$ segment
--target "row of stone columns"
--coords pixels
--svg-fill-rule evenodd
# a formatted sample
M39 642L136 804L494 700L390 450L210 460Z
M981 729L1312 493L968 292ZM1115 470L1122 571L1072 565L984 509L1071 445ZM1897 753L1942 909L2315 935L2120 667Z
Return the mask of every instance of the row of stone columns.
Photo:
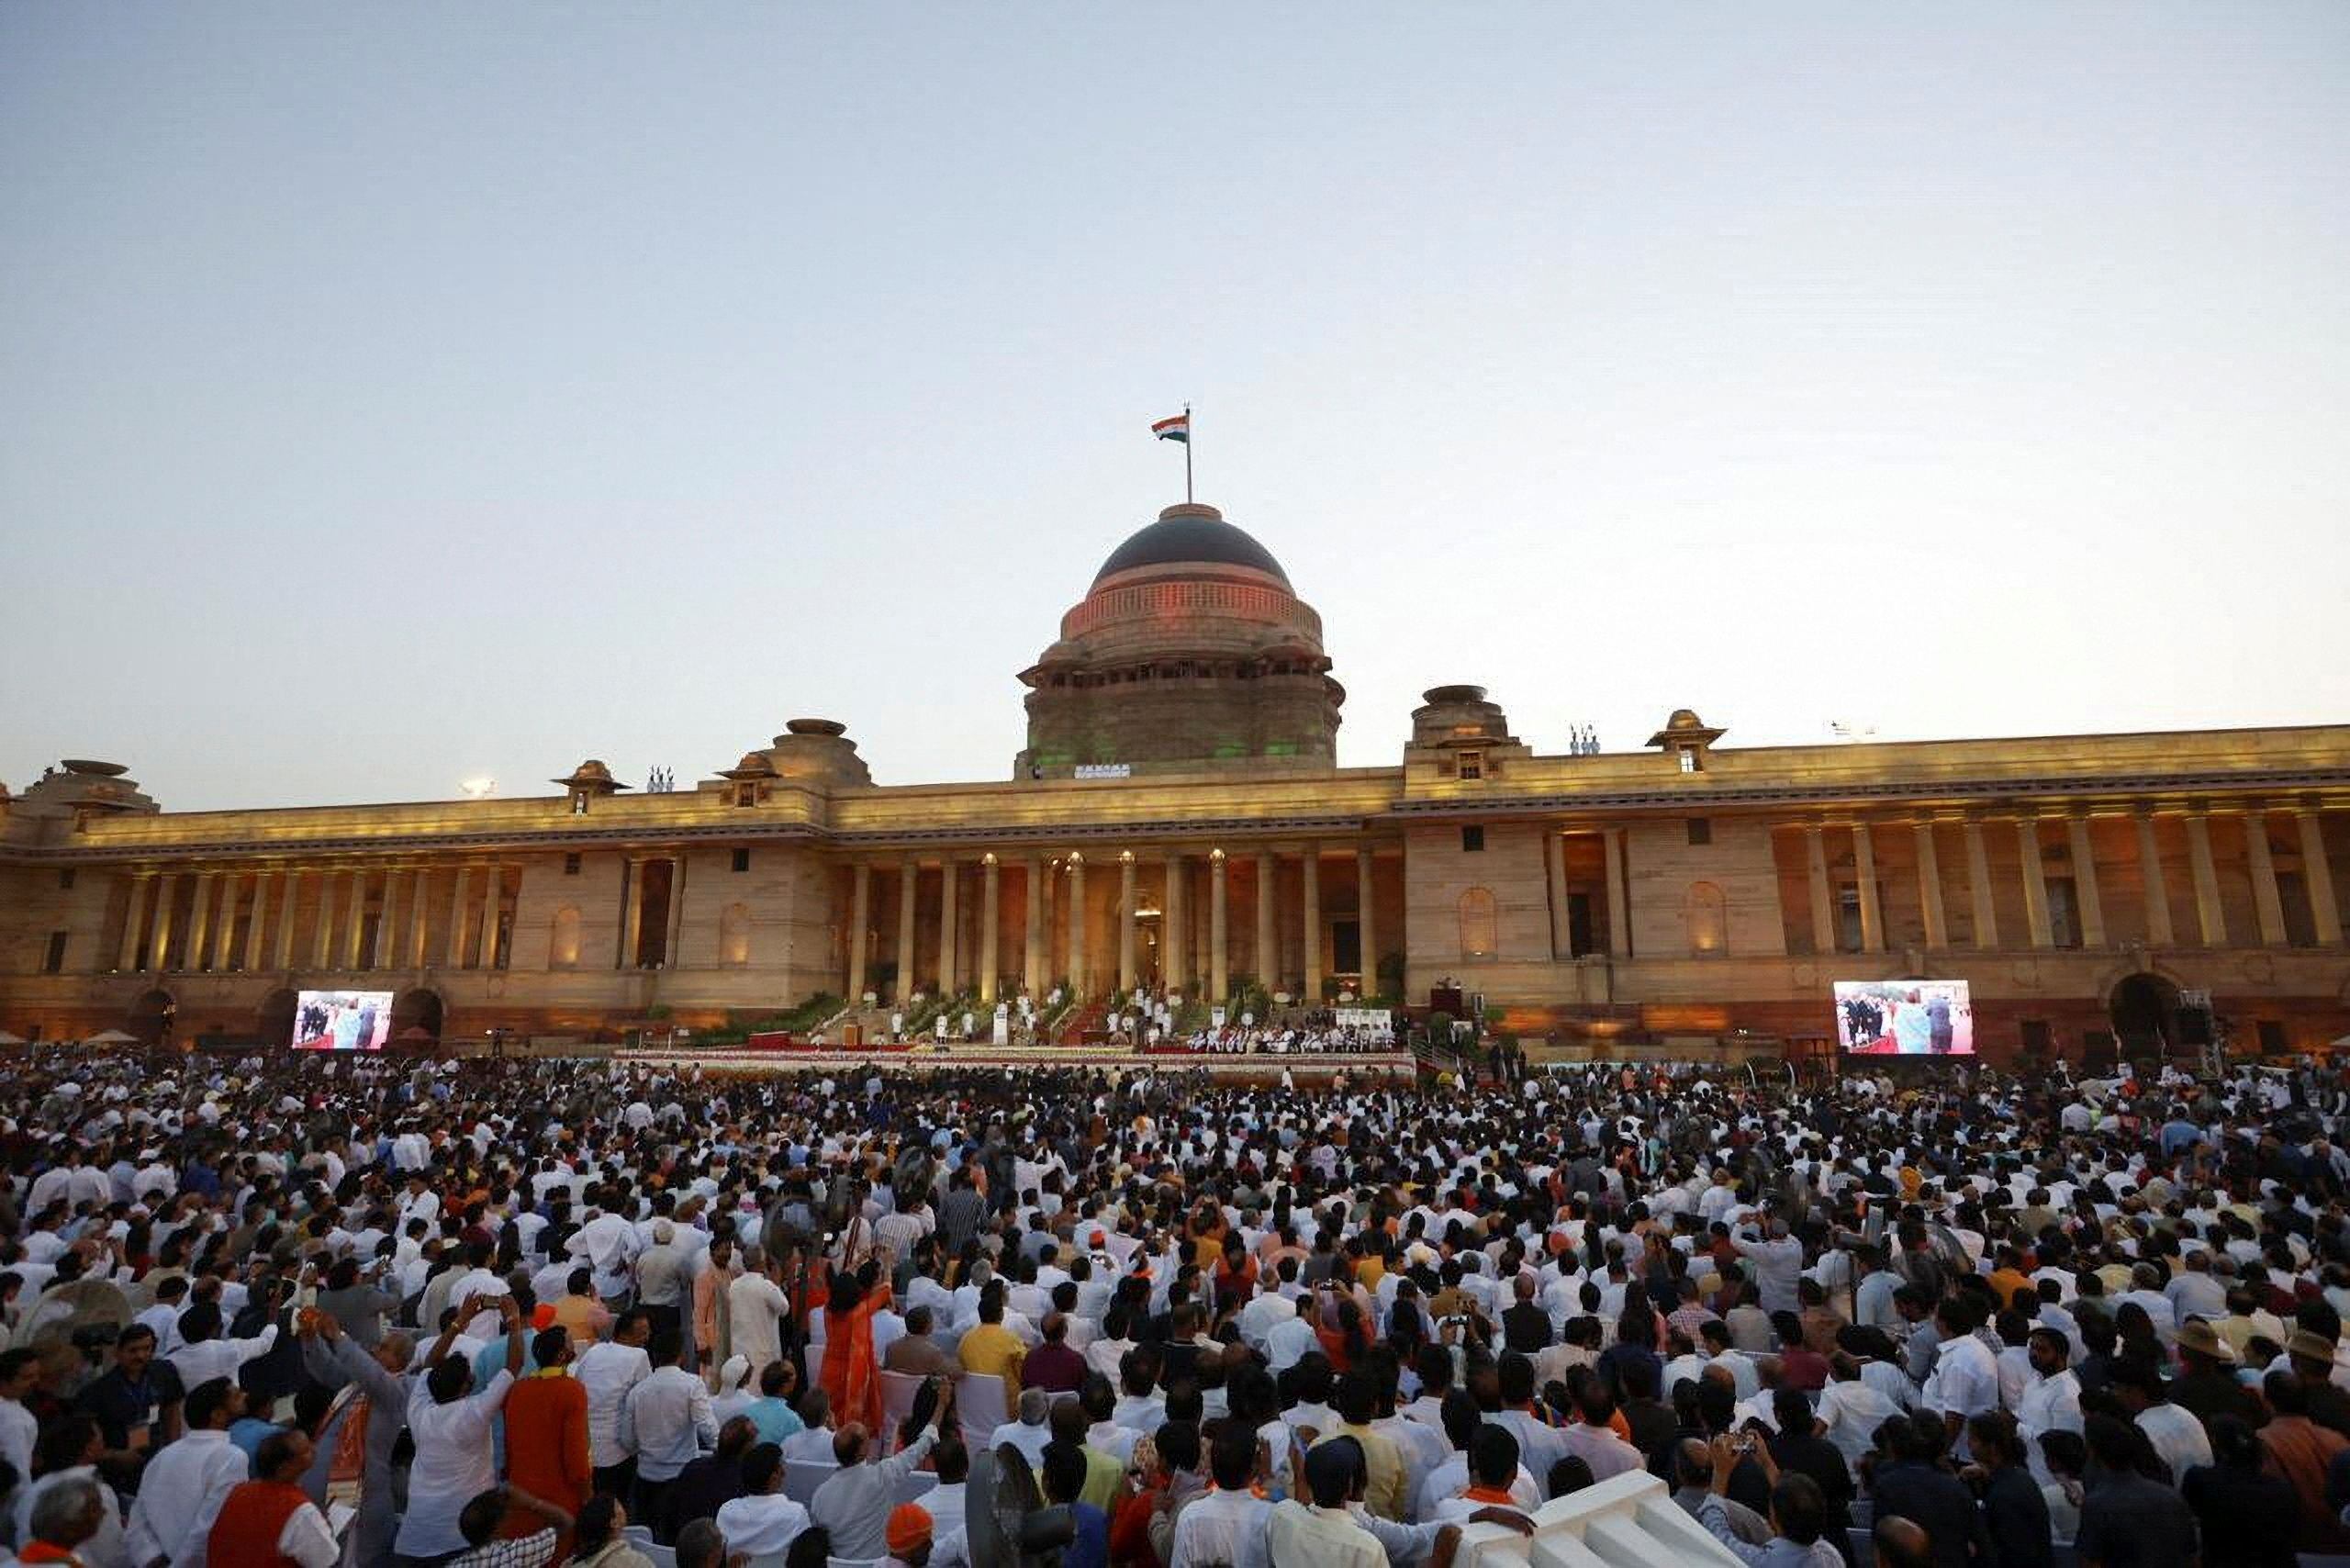
M2316 940L2322 946L2342 944L2341 914L2317 809L2253 806L2241 811L2246 843L2246 863L2254 889L2257 946L2280 946L2288 942L2283 903L2268 840L2268 818L2280 813L2295 820ZM2200 946L2220 948L2231 940L2210 833L2210 810L2193 809L2183 814ZM2039 815L2028 812L2013 819L2028 942L2032 948L2051 948L2054 942ZM2064 815L2081 945L2093 949L2109 946L2087 812ZM2153 811L2132 812L2148 946L2175 946L2175 933ZM2000 946L1985 821L1970 816L1963 821L1974 943L1978 949ZM1873 824L1865 820L1835 827L1852 834L1863 951L1883 952L1886 944L1877 884ZM1926 946L1931 949L1948 946L1949 935L1932 818L1912 821ZM1822 823L1803 826L1814 948L1822 953L1836 950L1837 928Z
M316 889L318 913L302 960L311 969L352 970L423 966L427 950L431 866L241 872L140 870L130 873L121 936L114 958L117 970L164 970L172 952L178 890L184 878L193 882L190 913L179 968L186 971L287 969L296 963L295 913L306 889ZM504 866L477 863L462 868L448 910L453 967L495 968L498 921L503 903ZM379 873L384 880L383 909L370 938L364 917L368 881ZM404 872L408 881L408 922L404 932L394 926L394 896ZM478 957L470 967L457 964L468 919L478 935ZM249 909L242 947L235 944L236 917L240 908Z
M1195 857L1171 852L1162 858L1165 891L1161 956L1164 984L1187 992L1203 980L1214 998L1229 995L1227 857L1221 848L1209 851L1206 974L1192 951L1190 885ZM1025 898L1021 981L1031 995L1047 986L1051 921L1064 919L1069 978L1080 986L1089 968L1085 856L1073 851L1061 865L1067 889L1057 899L1042 854L1024 857ZM912 858L899 861L896 946L902 996L920 987L946 994L957 990L966 969L960 950L960 864L950 857L943 862L934 973L914 974L920 864ZM976 982L980 1002L994 1002L1000 970L1001 863L991 852L979 858L981 885ZM1255 960L1259 980L1270 985L1278 968L1278 857L1270 850L1256 853ZM852 996L863 993L871 968L872 863L852 864L846 985ZM1119 894L1115 955L1116 985L1129 991L1140 980L1136 913L1140 861L1132 850L1118 855ZM1323 981L1319 846L1302 853L1300 923L1304 931L1303 975L1305 995L1318 998ZM1375 969L1377 950L1371 889L1372 852L1357 850L1360 941L1365 969Z

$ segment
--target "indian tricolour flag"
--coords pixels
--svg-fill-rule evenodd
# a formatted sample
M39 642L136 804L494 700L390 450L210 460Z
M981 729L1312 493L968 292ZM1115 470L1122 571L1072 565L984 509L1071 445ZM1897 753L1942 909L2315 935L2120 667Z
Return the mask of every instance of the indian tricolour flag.
M1188 443L1189 434L1189 416L1188 412L1155 422L1151 427L1152 431L1157 439L1176 441Z

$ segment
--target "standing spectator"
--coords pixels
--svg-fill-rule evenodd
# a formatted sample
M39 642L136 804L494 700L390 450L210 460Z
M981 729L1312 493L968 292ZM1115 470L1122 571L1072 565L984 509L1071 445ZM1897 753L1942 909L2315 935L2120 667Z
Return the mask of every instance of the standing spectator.
M532 1343L539 1369L520 1380L507 1396L504 1410L509 1485L576 1517L588 1499L593 1483L588 1397L584 1385L567 1373L574 1356L569 1332L559 1326L541 1330ZM568 1536L557 1535L557 1557L569 1549Z
M394 1550L403 1556L430 1558L479 1545L461 1527L460 1513L495 1484L493 1424L521 1366L524 1348L518 1306L510 1294L498 1298L509 1336L508 1363L484 1388L475 1390L472 1368L464 1357L450 1354L458 1328L478 1304L462 1303L429 1354L422 1383L411 1396L408 1416L415 1450L408 1484L408 1502L395 1538Z
M573 1362L572 1372L587 1394L593 1490L619 1495L633 1487L635 1462L623 1436L621 1420L628 1392L651 1374L652 1366L644 1348L650 1334L649 1319L641 1310L631 1309L617 1319L613 1339L580 1350Z
M624 1399L621 1425L623 1445L636 1455L635 1512L661 1536L666 1518L666 1495L670 1486L689 1462L716 1446L719 1428L707 1385L682 1367L683 1336L678 1327L658 1328L650 1341L651 1372L630 1388Z
M216 1378L191 1390L185 1404L189 1428L182 1438L154 1454L143 1472L126 1535L135 1564L150 1564L162 1558L174 1568L204 1568L209 1529L228 1492L252 1475L247 1455L229 1440L229 1428L244 1414L243 1394L226 1379Z

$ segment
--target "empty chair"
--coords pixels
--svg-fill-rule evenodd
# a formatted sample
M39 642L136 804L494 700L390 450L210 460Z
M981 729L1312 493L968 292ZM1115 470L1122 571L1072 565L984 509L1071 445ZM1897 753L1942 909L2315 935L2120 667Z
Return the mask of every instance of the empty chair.
M677 1559L674 1548L648 1541L635 1543L635 1549L643 1554L655 1568L675 1568Z
M892 1506L917 1501L936 1488L939 1484L937 1475L931 1472L917 1471L909 1473L901 1484L892 1500Z
M827 1562L828 1568L886 1568L888 1558L852 1559L828 1555Z
M888 1447L895 1449L898 1430L912 1413L915 1400L925 1380L921 1375L883 1371L878 1373L887 1428L885 1442Z
M960 1419L967 1444L975 1449L990 1445L996 1428L1010 1419L1004 1379L992 1373L965 1372L957 1380L955 1413Z
M805 1506L811 1501L817 1489L839 1469L835 1463L805 1461L788 1461L785 1466L785 1495Z

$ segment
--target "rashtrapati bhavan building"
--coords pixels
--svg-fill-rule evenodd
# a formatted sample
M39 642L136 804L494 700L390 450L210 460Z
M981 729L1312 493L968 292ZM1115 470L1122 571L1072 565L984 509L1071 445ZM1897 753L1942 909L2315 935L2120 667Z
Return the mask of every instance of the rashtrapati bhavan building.
M782 1012L823 993L878 999L867 1028L915 992L992 1002L1068 982L1089 1000L1137 985L1199 1002L1253 992L1425 1000L1446 980L1509 1010L1508 1026L1570 1049L1672 1051L1740 1032L1800 1041L1830 1034L1834 980L1964 979L1985 1054L2178 1038L2181 993L2209 992L2237 1048L2310 1049L2350 1031L2344 869L2350 867L2350 726L1746 748L1684 708L1637 750L1550 756L1513 734L1502 702L1470 684L1430 689L1400 756L1380 767L1336 766L1344 699L1316 615L1265 546L1207 506L1182 504L1118 544L1022 681L1027 732L1008 781L878 786L842 723L805 719L687 790L626 792L600 761L581 762L541 798L198 812L167 812L113 764L70 760L0 801L0 1028L47 1039L120 1028L152 1037L172 1008L178 1034L285 1042L299 988L396 991L395 1024L444 1036L578 1036L651 1017L701 1027Z

